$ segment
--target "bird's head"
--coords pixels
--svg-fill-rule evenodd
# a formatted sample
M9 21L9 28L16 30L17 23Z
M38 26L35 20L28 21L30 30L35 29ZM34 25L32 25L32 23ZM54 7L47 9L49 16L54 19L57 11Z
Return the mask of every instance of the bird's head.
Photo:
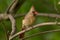
M33 11L32 12L35 17L38 13L39 12Z
M30 10L30 11L34 16L38 14L38 13L35 9L33 5Z

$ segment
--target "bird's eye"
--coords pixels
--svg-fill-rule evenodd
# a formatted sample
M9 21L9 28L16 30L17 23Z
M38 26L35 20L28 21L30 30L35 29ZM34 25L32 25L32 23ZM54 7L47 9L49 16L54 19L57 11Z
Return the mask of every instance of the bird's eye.
M32 13L35 13L35 11L32 11Z
M37 15L38 13L39 12L33 11L32 10L33 15Z

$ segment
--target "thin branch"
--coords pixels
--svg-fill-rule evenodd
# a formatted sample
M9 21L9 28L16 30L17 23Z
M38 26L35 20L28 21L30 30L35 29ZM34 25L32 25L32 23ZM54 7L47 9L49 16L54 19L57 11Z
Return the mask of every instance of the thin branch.
M60 15L59 14L47 13L38 13L37 16L43 16L52 17L57 18L55 17L60 18ZM21 16L25 16L25 14L21 13L22 14L17 14L14 16L15 18Z
M14 13L16 13L22 5L26 0L19 0L17 3L17 4L14 9Z
M59 14L47 13L38 13L37 16L44 16L56 18L56 17L59 18L60 18L60 15ZM4 13L0 14L0 20L4 19L8 19L8 15L10 14L2 14ZM22 14L17 14L13 17L16 18L21 16L25 16L25 14L24 14L20 13Z
M53 30L41 32L36 33L31 35L24 38L22 39L27 39L38 35L47 33L54 32L59 32L60 30L60 29L57 29Z
M18 0L13 0L13 1L9 6L9 8L8 6L6 13L7 11L7 14L13 11L18 2Z
M14 13L18 12L17 11L22 5L25 1L26 0L13 0L13 1L9 6L9 8L8 6L6 13L7 11L7 14L15 12Z
M49 14L45 13L41 13L36 16L45 16L54 17L58 16L56 17L60 18L60 15L56 14ZM0 19L8 19L8 17L9 19L8 14L0 14ZM24 15L23 13L23 15L21 14L23 17ZM14 22L12 21L11 21L12 23ZM13 17L12 19L14 19ZM14 25L13 23L12 25ZM9 15L10 15L10 14L9 13ZM16 17L16 16L15 15L15 17Z
M12 26L12 30L9 37L11 37L16 31L16 27L14 26L16 26L14 17L10 14L0 14L0 20L4 19L8 19L9 18L11 22Z
M9 38L10 40L22 33L23 33L35 28L47 25L56 25L56 22L44 22L46 23L42 23L32 26L34 27L30 27L25 30L19 32L15 34ZM60 24L60 22L57 23Z
M10 34L10 38L16 31L16 26L15 28L16 24L14 23L16 23L14 18L10 13L8 16L11 22L12 26L12 30Z
M10 14L0 14L0 20L4 19L8 19L9 18L11 22L12 26L12 30L10 35L13 35L14 34L16 30L14 29L16 29L15 25L15 21L14 17Z
M0 14L0 20L4 19L8 19L8 15L6 14Z
M55 17L60 18L60 15L58 14L54 14L50 13L52 14L48 13L40 13L36 16L44 16Z

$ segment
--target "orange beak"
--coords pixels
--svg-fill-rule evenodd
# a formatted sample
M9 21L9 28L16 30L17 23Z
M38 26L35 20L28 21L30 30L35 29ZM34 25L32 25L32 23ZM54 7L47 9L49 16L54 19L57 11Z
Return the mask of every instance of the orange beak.
M36 16L38 13L36 10L35 12Z

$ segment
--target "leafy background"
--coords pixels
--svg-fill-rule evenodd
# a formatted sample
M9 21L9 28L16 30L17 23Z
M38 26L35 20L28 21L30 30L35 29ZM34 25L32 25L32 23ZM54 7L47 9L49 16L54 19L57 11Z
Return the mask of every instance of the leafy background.
M20 7L16 14L27 13L32 5L32 3L35 7L36 11L40 12L41 13L57 13L55 9L54 10L55 5L54 7L54 1L56 2L56 6L59 11L60 11L60 5L58 3L60 0L30 0L26 0L22 6L21 5L21 9ZM33 37L26 39L27 40L60 40L60 32L51 32L53 33L49 33L37 35ZM8 20L1 20L0 23L0 40L6 40L6 33L4 28L6 28L8 32L11 31L11 22ZM57 29L59 29L60 27L59 25L48 25L50 26L45 26L39 27L29 31L28 33L27 31L25 36L28 36L34 34L38 32L50 30ZM3 12L5 12L6 11L8 6L12 3L12 0L0 0L0 13ZM38 16L37 18L36 16L36 23L35 21L34 25L40 23L51 21L55 21L56 19L57 18L46 17L42 16ZM21 23L24 16L22 17L20 17L16 18L16 23L17 31L18 33L21 29L22 23ZM15 40L19 40L19 38L17 37L15 38L13 39ZM60 20L59 18L58 21Z

